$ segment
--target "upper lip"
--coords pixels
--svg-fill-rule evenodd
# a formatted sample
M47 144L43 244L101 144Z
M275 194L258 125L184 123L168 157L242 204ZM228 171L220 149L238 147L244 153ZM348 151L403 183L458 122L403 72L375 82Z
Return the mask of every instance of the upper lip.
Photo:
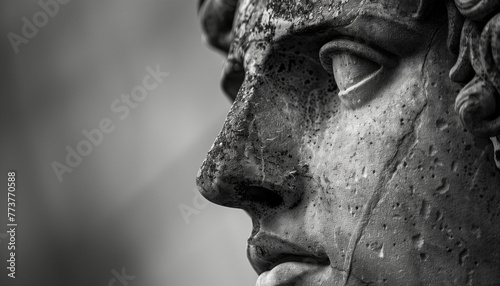
M330 261L325 252L315 249L312 247L305 247L274 235L264 233L260 233L248 239L247 255L252 266L259 275L264 272L268 271L280 264L287 262L297 262L322 265L330 265Z

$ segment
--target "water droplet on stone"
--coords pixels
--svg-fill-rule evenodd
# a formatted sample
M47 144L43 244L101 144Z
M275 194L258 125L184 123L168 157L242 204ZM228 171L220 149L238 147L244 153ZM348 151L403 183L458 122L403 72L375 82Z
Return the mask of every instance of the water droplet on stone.
M459 255L459 264L462 265L463 265L466 259L469 255L468 249L465 249L461 251Z
M423 219L428 219L430 215L431 211L431 208L429 204L426 200L422 200L422 202L420 210L420 215L425 218Z
M421 234L418 234L414 236L413 235L412 240L413 244L415 249L419 250L423 247L424 241Z
M450 187L448 182L446 178L443 178L441 181L441 183L436 189L437 192L442 195L448 192Z

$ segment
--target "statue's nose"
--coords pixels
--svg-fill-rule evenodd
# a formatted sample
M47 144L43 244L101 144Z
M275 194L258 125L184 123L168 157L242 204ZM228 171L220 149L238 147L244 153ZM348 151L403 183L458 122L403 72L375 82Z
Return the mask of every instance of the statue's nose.
M283 105L277 96L270 93L272 89L265 77L260 75L247 76L229 113L222 129L201 167L197 177L197 182L200 192L210 201L225 206L245 209L251 214L259 211L288 206L295 204L300 200L301 193L298 189L298 178L301 171L297 168L300 159L293 153L297 150L295 142L297 138L292 117L283 113Z

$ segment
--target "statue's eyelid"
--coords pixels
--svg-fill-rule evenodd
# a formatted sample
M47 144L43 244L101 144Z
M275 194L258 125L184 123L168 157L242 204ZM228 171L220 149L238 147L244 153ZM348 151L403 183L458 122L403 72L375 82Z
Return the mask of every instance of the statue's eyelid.
M397 62L394 56L389 54L389 53L362 43L357 42L345 39L337 39L323 45L319 53L320 60L324 68L330 73L332 73L332 60L331 55L334 54L348 53L371 61L385 67L392 67L396 66Z

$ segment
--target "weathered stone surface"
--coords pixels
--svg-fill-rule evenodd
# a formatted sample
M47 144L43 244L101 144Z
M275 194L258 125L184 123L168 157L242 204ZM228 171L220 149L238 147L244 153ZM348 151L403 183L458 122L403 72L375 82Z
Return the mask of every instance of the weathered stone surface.
M200 170L197 180L201 193L214 203L246 210L253 219L253 230L248 245L248 256L254 268L259 274L258 285L500 285L500 172L495 163L494 150L500 148L500 103L499 92L500 42L500 8L497 1L364 0L242 1L205 0L201 2L200 17L210 43L229 55L221 85L234 101L221 131Z

